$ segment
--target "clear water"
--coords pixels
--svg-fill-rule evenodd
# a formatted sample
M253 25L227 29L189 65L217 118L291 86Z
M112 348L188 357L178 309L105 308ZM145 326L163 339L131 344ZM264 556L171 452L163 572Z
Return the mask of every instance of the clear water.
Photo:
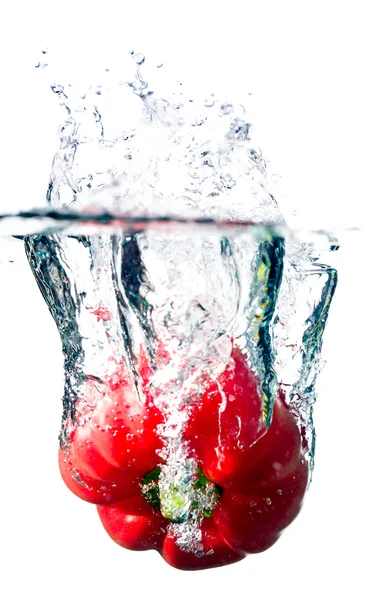
M159 483L161 500L175 489L177 513L171 526L180 545L201 552L199 515L211 505L212 490L197 492L188 482L197 467L181 438L188 414L185 408L198 394L204 376L221 374L229 359L234 340L243 351L250 367L258 375L264 422L269 428L276 389L281 385L305 435L307 459L313 467L315 439L312 417L316 378L322 366L321 353L322 337L337 279L336 271L327 264L330 251L337 249L337 243L326 233L294 232L287 228L270 189L264 159L255 144L252 126L244 108L209 97L196 102L179 89L163 99L152 92L143 75L144 56L135 55L136 75L132 82L123 81L111 90L98 86L84 94L67 86L52 85L66 116L60 132L60 147L54 157L45 208L0 218L0 233L23 236L28 261L61 336L65 377L61 445L66 445L70 428L84 413L88 419L95 406L80 402L80 416L77 412L78 398L84 398L87 383L95 381L101 389L120 365L134 375L137 390L141 385L141 363L151 370L151 394L167 417L159 432L164 442ZM103 98L117 99L109 113L100 105Z

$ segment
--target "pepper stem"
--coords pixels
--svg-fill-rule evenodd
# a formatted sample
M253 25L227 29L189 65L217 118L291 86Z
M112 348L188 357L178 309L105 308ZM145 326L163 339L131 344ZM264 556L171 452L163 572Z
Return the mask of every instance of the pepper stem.
M191 518L197 519L211 516L212 512L218 501L221 493L221 489L207 478L199 468L193 473L181 473L181 476L168 476L161 467L158 467L146 474L142 481L141 489L144 499L157 510L167 519L176 523L181 523Z
M174 482L162 482L162 485L159 485L160 495L160 509L163 516L173 522L179 523L183 522L188 518L190 509L192 504L192 491L187 484L178 485Z

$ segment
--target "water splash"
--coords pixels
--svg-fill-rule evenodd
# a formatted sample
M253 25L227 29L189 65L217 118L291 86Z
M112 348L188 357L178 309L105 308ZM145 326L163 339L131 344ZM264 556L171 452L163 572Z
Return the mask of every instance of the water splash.
M253 129L242 105L233 105L215 98L195 99L185 97L180 87L163 100L151 89L142 72L145 62L143 55L135 54L136 76L130 81L122 81L110 90L105 86L96 86L82 94L65 85L53 85L52 90L57 95L67 117L61 129L60 149L55 156L48 194L48 203L54 208L90 213L94 207L114 213L153 216L220 219L256 221L271 220L277 221L280 217L275 201L269 191L264 160L254 138ZM109 108L109 96L120 110L115 121ZM131 128L126 127L126 122L131 122Z
M90 419L94 409L96 395L85 401L87 388L94 383L100 395L121 367L132 376L141 404L148 394L166 416L158 432L164 441L157 483L163 513L171 519L170 530L178 545L201 556L203 549L199 527L214 498L212 488L195 488L197 465L182 437L190 412L190 405L200 397L206 377L215 382L230 361L233 343L239 347L259 382L263 426L261 436L270 425L277 388L286 389L286 398L298 420L307 441L307 458L313 466L315 438L312 417L316 379L322 365L320 355L322 336L336 282L336 271L321 262L316 242L302 241L286 228L270 186L264 159L254 139L253 128L244 108L218 99L212 94L200 101L185 96L180 86L164 99L150 88L143 74L145 56L133 53L137 73L132 81L121 81L113 90L99 84L83 94L62 85L50 86L63 108L65 117L47 191L46 210L28 217L52 220L54 227L24 238L29 263L61 335L65 374L64 406L61 436L62 447L69 443L71 430L78 418ZM103 100L116 94L121 111L106 112ZM149 392L142 385L146 368L149 373Z

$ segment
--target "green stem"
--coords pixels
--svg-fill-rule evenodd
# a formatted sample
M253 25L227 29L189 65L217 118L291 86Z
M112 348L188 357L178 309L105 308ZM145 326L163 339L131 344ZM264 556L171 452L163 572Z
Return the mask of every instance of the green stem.
M173 522L179 523L183 522L189 518L203 518L210 517L214 508L218 501L222 490L219 486L210 481L199 468L193 476L185 478L182 482L170 481L163 477L161 467L157 467L145 475L142 481L141 488L143 498L156 510L159 510L164 517Z

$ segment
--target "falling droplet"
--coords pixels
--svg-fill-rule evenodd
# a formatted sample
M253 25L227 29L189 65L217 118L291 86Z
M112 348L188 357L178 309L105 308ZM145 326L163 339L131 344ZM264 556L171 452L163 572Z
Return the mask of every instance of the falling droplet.
M134 58L137 65L142 65L145 61L145 56L143 54L139 53L135 55Z
M209 98L206 101L205 99L204 105L205 107L210 108L214 106L215 102L215 98L213 94L211 94Z
M63 86L54 84L55 85L51 85L51 89L54 93L59 94L60 94L64 93L64 89Z

